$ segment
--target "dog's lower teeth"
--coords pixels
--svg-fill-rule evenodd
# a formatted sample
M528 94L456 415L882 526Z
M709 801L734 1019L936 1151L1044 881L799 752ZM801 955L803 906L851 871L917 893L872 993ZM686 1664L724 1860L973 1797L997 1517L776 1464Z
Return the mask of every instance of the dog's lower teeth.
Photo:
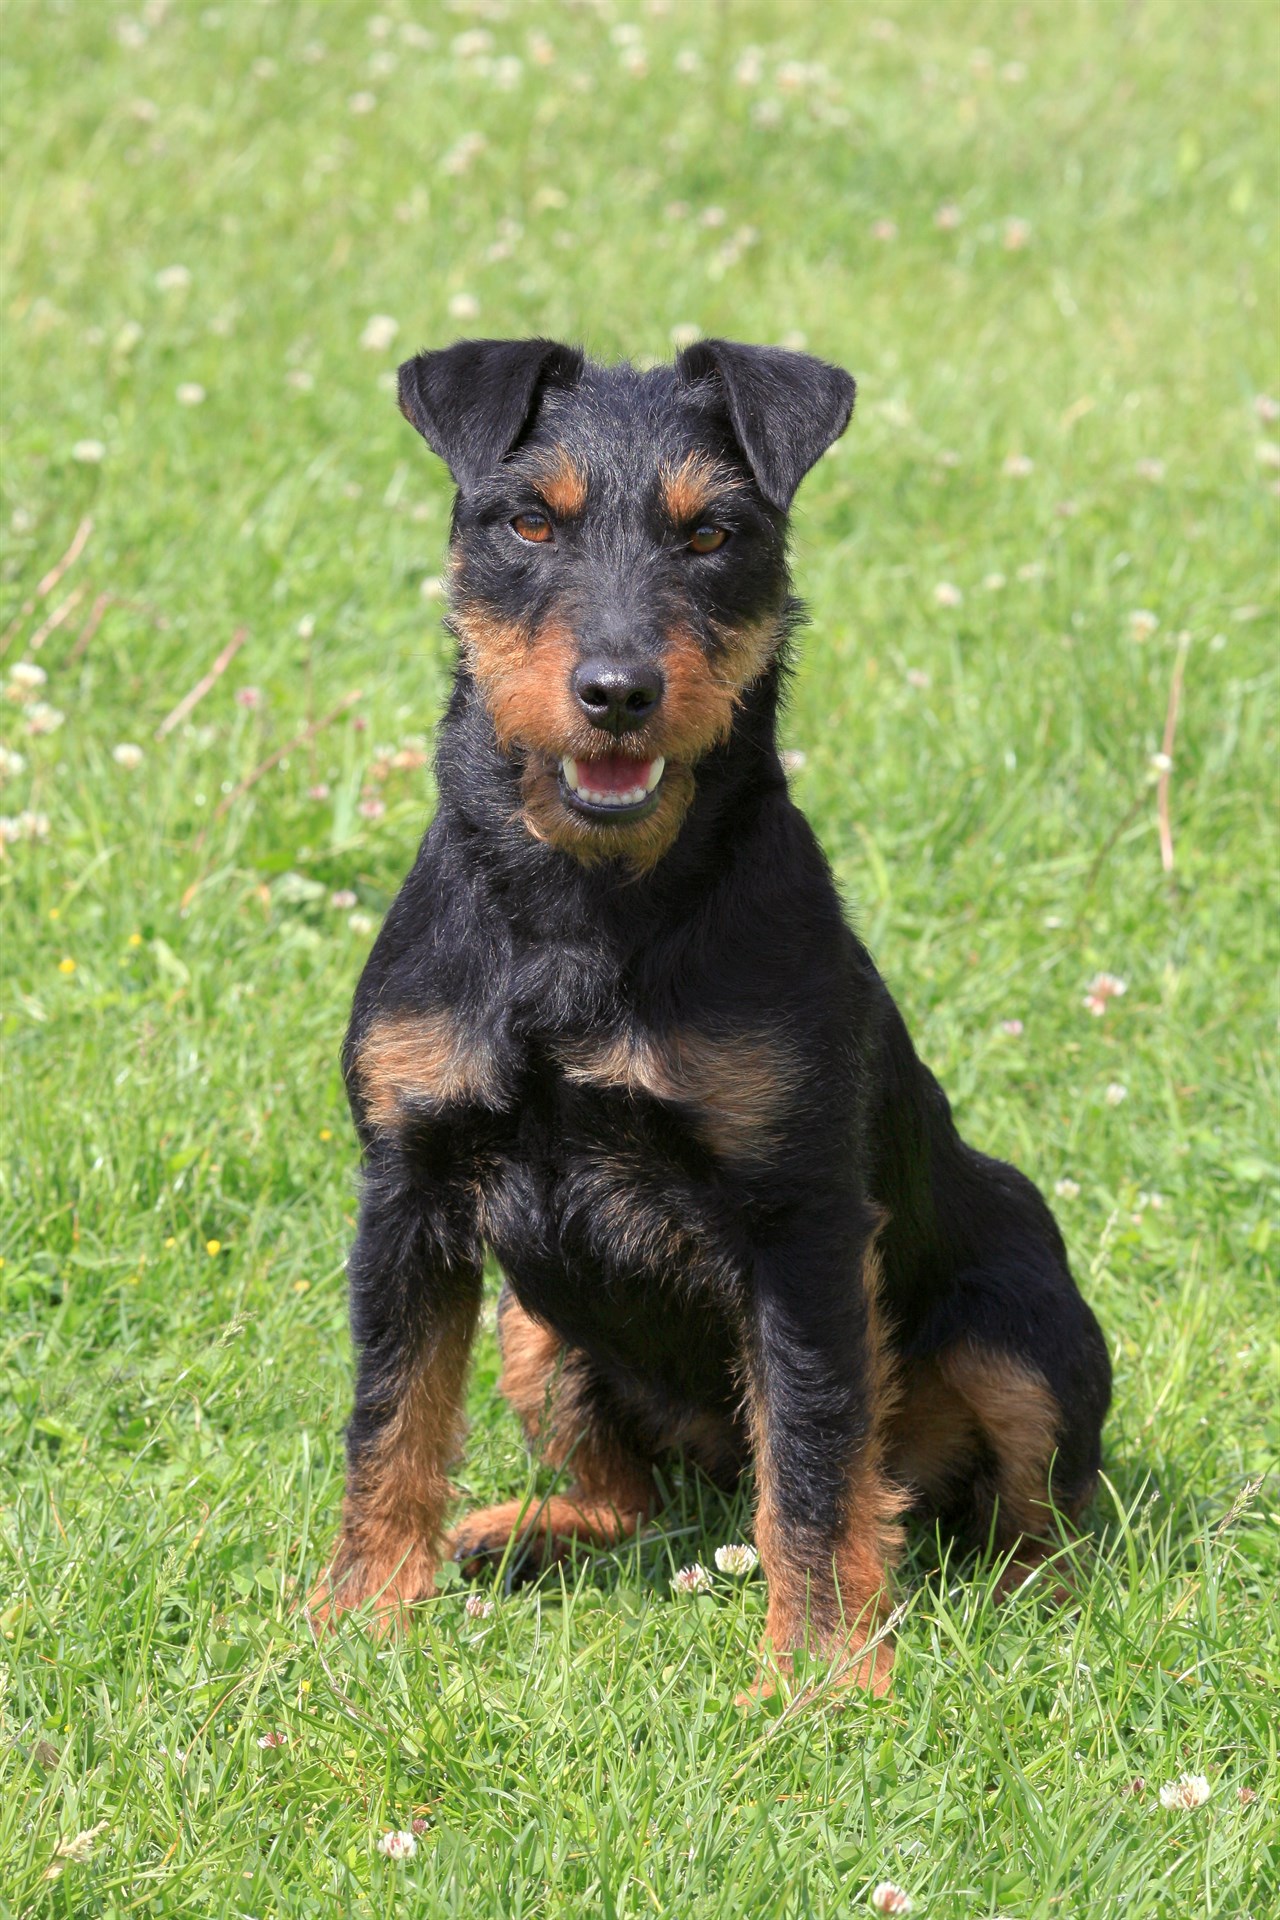
M581 802L594 807L616 810L626 810L639 806L655 792L665 770L665 761L661 756L649 763L637 762L637 772L644 768L643 777L632 789L620 790L615 789L597 790L588 785L586 776L591 762L580 762L569 756L563 756L560 769L566 786Z

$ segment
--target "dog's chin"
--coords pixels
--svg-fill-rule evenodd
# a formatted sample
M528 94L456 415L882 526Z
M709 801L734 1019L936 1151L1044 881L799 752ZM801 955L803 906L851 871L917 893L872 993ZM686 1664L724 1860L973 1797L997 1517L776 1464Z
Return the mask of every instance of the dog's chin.
M522 824L535 839L551 845L589 866L608 860L619 860L639 872L650 870L675 841L695 793L692 767L656 756L645 759L619 754L584 756L565 755L556 761L541 753L527 757L521 781Z

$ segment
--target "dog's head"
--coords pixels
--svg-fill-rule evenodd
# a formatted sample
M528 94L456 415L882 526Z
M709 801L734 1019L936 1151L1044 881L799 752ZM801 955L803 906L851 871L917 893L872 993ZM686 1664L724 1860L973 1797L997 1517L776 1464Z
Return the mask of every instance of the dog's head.
M457 485L449 569L452 625L503 750L520 765L524 820L530 832L585 862L618 857L643 870L673 843L693 797L698 762L729 735L742 694L766 671L781 638L787 593L786 512L802 477L848 423L856 387L844 371L806 355L709 339L686 349L672 366L646 372L593 365L576 349L536 338L523 341L468 341L406 361L398 375L401 410L448 465Z

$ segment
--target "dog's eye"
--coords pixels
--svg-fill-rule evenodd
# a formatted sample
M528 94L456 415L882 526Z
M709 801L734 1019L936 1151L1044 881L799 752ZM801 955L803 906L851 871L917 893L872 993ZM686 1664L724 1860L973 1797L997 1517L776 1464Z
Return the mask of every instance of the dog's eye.
M546 543L552 540L552 528L550 520L545 515L535 512L518 514L511 523L512 528L522 540L532 543Z
M688 543L692 551L699 554L708 554L714 552L724 544L728 537L727 529L708 524L699 526L691 536Z

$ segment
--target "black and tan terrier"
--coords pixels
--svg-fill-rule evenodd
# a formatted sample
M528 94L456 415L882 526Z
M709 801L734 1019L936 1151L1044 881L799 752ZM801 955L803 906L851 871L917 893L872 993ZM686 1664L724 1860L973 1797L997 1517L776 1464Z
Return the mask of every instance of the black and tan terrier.
M1008 1552L1016 1580L1094 1489L1110 1387L1108 1355L1043 1197L1020 1172L965 1145L869 955L846 923L824 855L788 792L774 736L790 638L800 618L787 567L787 513L800 480L849 422L855 383L842 370L805 355L708 339L655 370L593 365L571 347L535 340L462 342L401 367L400 405L457 481L448 571L458 670L438 742L438 809L358 987L343 1059L365 1166L360 1224L348 1271L357 1374L341 1539L314 1605L322 1617L372 1600L387 1614L429 1594L441 1551L474 1571L516 1549L531 1566L630 1536L655 1509L655 1463L677 1450L722 1483L755 1469L757 1546L768 1585L766 1661L782 1666L802 1647L828 1656L841 1677L884 1688L892 1652L881 1630L904 1511L923 1510ZM502 1388L566 1490L533 1509L514 1502L469 1515L442 1538L487 1248L501 1267Z

